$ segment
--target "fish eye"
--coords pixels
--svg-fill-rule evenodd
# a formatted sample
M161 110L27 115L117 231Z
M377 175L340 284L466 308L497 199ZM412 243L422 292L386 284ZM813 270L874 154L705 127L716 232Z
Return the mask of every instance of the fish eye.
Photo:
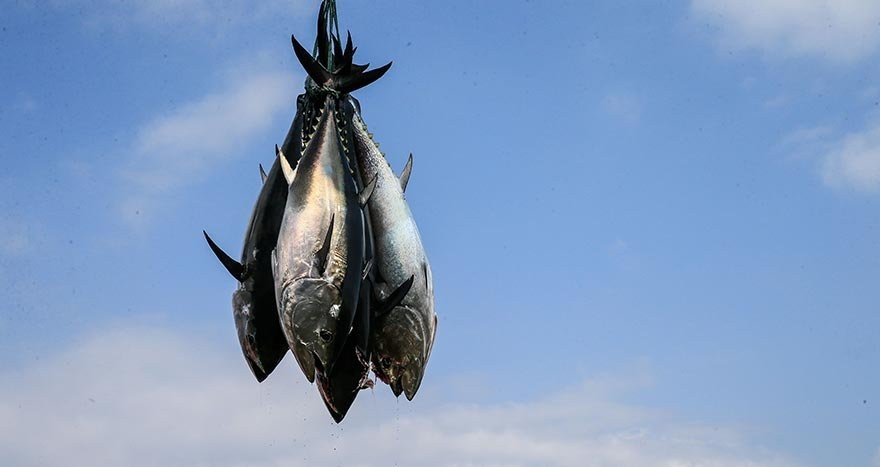
M333 339L333 334L330 330L322 329L319 333L320 338L325 342L328 343L332 341Z

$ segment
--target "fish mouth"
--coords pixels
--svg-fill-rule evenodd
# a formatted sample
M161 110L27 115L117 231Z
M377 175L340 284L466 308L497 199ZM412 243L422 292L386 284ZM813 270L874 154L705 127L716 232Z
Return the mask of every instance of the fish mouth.
M314 383L315 377L317 371L323 371L323 366L315 353L310 350L303 344L297 340L291 347L291 349L300 368L310 383Z
M264 381L268 376L258 352L256 342L252 336L246 336L242 339L240 339L245 357L249 364L251 371L259 382Z
M398 397L405 392L405 386L402 378L403 374L399 368L395 366L386 369L374 367L374 372L378 379L382 381L390 387L395 397Z
M335 364L335 358L332 348L322 348L310 342L311 343L303 343L303 346L307 349L309 353L316 371L328 374L332 371Z
M404 394L408 400L412 401L419 389L424 375L424 367L418 358L407 363L384 370L381 367L373 369L376 376L390 387L396 398Z
M389 384L390 387L395 397L399 397L404 391L401 380L402 379L398 378L396 380L390 383Z
M233 294L233 316L239 340L243 354L252 372L258 381L261 382L267 378L268 374L261 359L255 336L256 331L253 322L253 316L251 306L254 298L244 285L240 285L238 290Z
M294 354L301 369L310 383L314 383L317 379L320 384L322 379L329 374L329 370L315 351L310 350L304 345L300 343L294 351Z
M416 365L417 370L408 369L403 372L398 379L398 383L402 386L404 394L409 401L412 401L416 394L421 384L423 372L421 365Z
M315 351L310 351L311 356L313 360L313 363L315 368L316 374L325 375L329 373L329 371L326 367L322 360Z
M321 279L309 278L299 278L293 281L286 282L282 294L282 304L281 323L289 345L295 356L300 367L310 382L314 382L315 371L331 372L339 345L335 342L336 334L332 320L336 318L331 312L337 305L329 305L331 311L327 311L328 304L336 301L332 294L338 294L338 289ZM294 321L296 316L300 321Z
M328 376L319 371L317 378L317 384L319 392L331 416L336 423L340 423L345 416L346 412L341 410L337 407L336 402L332 394L332 389L330 386L329 376Z

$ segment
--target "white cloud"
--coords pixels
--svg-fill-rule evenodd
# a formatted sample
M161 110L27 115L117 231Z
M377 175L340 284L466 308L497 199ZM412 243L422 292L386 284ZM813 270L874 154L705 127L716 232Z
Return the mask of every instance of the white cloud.
M691 7L696 16L701 20L710 22L720 29L722 45L727 48L740 49L755 48L775 55L816 56L835 62L852 62L872 55L880 45L880 2L870 0L692 0Z
M833 145L834 139L839 133L835 126L831 125L818 125L810 127L804 127L796 129L782 136L779 141L774 147L774 150L784 153L789 160L815 161L824 158Z
M799 128L789 133L782 138L780 145L786 147L795 147L807 145L814 145L819 143L831 136L834 132L834 128L829 125L818 125L818 126Z
M517 403L501 401L489 405L433 404L427 390L413 403L394 400L385 386L361 394L342 426L334 426L315 393L288 358L266 383L257 384L248 373L230 334L230 344L221 348L184 335L147 327L104 332L22 369L0 373L0 464L21 466L44 465L84 466L101 465L152 466L339 465L366 466L409 465L466 466L746 466L753 467L794 465L784 457L754 446L729 428L678 422L679 417L614 401L622 389L621 383L590 381L535 401Z
M205 174L214 165L244 153L244 144L257 134L266 129L284 112L290 112L294 105L294 93L299 79L288 72L262 72L239 77L222 91L204 96L146 124L138 131L133 146L122 170L128 193L122 201L122 211L126 219L135 223L142 222L147 211L155 205L158 198ZM271 146L267 146L266 151L271 154Z
M864 131L847 134L841 141L833 145L832 149L825 155L822 170L823 179L827 185L839 188L847 188L866 193L875 193L880 191L880 119L873 121Z
M252 2L241 0L97 0L85 4L68 0L55 0L55 5L64 8L76 8L88 26L98 28L110 28L122 31L137 26L149 29L160 29L185 27L189 31L194 27L214 29L232 24L246 23L276 15L299 15L307 13L317 12L317 5L305 0L267 0L259 2Z
M628 271L637 270L641 263L638 255L628 242L620 238L617 238L612 242L608 248L609 257L613 265L620 269Z
M27 224L12 217L7 219L0 219L0 254L7 256L20 256L30 251L32 244L33 229Z
M778 109L787 106L790 100L787 96L783 95L779 95L772 98L766 99L763 104L764 108L769 109Z
M636 96L630 93L612 93L605 96L601 103L602 108L610 115L622 122L630 125L638 123L641 117L642 111L642 107L640 99Z
M36 100L30 95L26 93L20 92L17 97L17 102L13 105L13 109L23 114L32 114L37 110L39 106Z

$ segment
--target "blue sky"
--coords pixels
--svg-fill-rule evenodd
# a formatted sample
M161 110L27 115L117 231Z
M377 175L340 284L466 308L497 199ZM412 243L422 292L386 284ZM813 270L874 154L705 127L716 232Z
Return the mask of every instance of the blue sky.
M253 380L238 349L229 304L234 284L203 243L203 228L229 251L236 251L259 187L258 163L269 164L289 125L304 76L293 56L288 35L311 42L318 1L269 1L255 8L242 1L76 2L7 3L0 35L0 248L0 458L5 465L545 465L880 466L880 313L880 82L880 5L871 0L602 2L359 2L339 1L341 28L352 30L360 62L395 63L384 79L357 93L367 122L398 171L411 151L416 162L407 195L433 264L440 328L424 384L415 402L396 401L386 387L361 394L342 426L333 426L315 391L288 360L262 386Z

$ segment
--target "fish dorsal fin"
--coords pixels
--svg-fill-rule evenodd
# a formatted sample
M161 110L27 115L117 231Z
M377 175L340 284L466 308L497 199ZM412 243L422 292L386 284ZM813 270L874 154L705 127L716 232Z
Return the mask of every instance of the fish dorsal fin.
M203 229L204 236L210 247L218 259L232 276L240 282L244 282L244 268L242 264L232 258L221 249L210 237Z
M267 178L267 175L262 165L263 164L259 164L259 169L262 183L266 183L265 182Z
M335 219L335 214L332 214L329 226L322 245L316 253L315 261L319 274L323 275L325 272L327 267Z
M414 275L413 275L392 292L382 301L377 305L377 317L380 317L386 314L396 306L400 304L402 300L406 297L414 282Z
M374 192L377 182L377 176L374 176L373 178L361 192L359 195L359 203L361 207L365 206Z
M280 147L277 144L275 147L277 157L278 157L283 173L288 185L292 183L295 174L295 170L291 166L285 155L283 153Z
M413 157L411 153L403 169L399 178L401 190L405 193L412 171Z

